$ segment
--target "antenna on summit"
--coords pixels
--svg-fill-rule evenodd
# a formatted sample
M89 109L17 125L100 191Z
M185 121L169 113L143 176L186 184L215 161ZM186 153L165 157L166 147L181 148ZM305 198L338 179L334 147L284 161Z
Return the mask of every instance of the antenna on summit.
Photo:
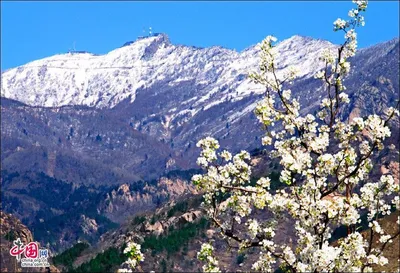
M73 45L73 47L68 49L68 53L70 54L75 53L76 50L75 47L76 42L74 40Z

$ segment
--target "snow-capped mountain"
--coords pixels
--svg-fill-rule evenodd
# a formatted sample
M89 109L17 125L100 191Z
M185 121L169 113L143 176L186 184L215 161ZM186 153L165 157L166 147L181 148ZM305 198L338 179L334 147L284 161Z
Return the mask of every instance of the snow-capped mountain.
M22 113L3 110L6 122L2 122L2 136L27 139L31 142L46 146L49 140L58 145L66 138L73 153L84 153L97 159L122 153L131 155L128 151L135 152L135 156L123 164L134 169L141 168L140 175L148 172L145 161L158 162L158 169L173 166L194 166L194 159L197 155L194 144L199 138L209 135L219 138L223 145L236 149L252 149L260 146L258 139L262 133L252 111L264 92L264 87L253 83L247 78L248 73L258 69L259 57L259 46L255 45L239 53L221 47L199 48L172 44L164 33L131 41L105 55L96 55L84 52L63 54L35 61L2 73L1 97L24 103L27 107L10 107L16 111L22 109L30 122L15 119ZM352 102L347 114L363 113L363 105L358 105L360 98L365 106L372 97L372 102L381 101L380 111L399 95L398 74L399 39L394 40L362 50L352 59L352 70L345 82ZM306 112L314 111L322 97L326 96L320 82L314 79L314 74L324 65L317 59L325 49L337 47L329 42L300 36L294 36L277 44L278 75L286 73L290 65L297 67L300 72L299 79L291 86L292 94L298 98ZM86 138L92 138L98 143L102 140L107 144L98 150L87 143ZM146 149L157 145L162 146L157 149ZM380 89L378 93L367 89ZM39 121L40 125L29 127ZM255 138L249 139L250 132Z
M239 53L221 47L201 48L173 45L165 34L158 34L154 36L142 38L134 42L129 43L104 55L96 55L89 53L70 53L57 55L31 62L27 64L7 71L2 74L1 96L20 101L32 106L55 107L67 105L82 105L100 107L113 107L127 97L133 103L140 89L146 89L161 83L173 86L184 81L193 81L194 85L198 86L196 95L180 102L192 106L195 112L205 104L209 107L227 99L232 93L233 89L236 93L234 100L239 100L252 92L257 93L263 93L263 87L252 85L245 76L251 71L257 69L259 61L258 46L253 46ZM278 63L282 66L278 73L285 73L289 63L298 66L302 76L311 76L322 64L315 61L324 49L335 46L328 42L294 35L292 38L282 41L277 48L280 53ZM214 94L218 94L218 100L210 99Z
M252 83L247 77L248 73L258 69L259 57L259 45L252 46L240 53L220 47L200 48L172 44L164 33L131 41L105 55L96 55L84 52L63 54L35 61L2 73L1 97L18 101L28 105L23 107L12 107L16 112L3 110L2 136L27 139L31 142L46 146L49 140L57 146L66 138L67 148L75 154L85 153L90 158L104 159L111 155L119 157L121 153L131 158L123 164L139 172L141 176L150 170L145 161L160 171L166 167L193 167L198 151L194 149L196 140L209 134L219 139L226 147L236 149L253 149L260 146L259 139L262 131L252 112L265 87ZM380 108L394 104L390 101L398 96L398 72L399 40L395 39L360 51L352 60L352 70L345 82L352 102L348 112L363 114L363 105L358 106L360 98L365 106L371 98L373 103L382 100ZM296 66L300 72L300 76L290 88L307 112L314 111L322 97L326 95L319 81L314 79L314 74L324 65L317 59L325 49L337 47L329 42L301 36L294 36L277 44L278 75L286 73L290 65ZM93 138L97 148L91 146L86 138ZM380 92L369 92L368 88L379 88ZM21 115L29 115L28 121L21 120ZM103 146L97 147L101 138ZM24 114L18 113L23 109Z

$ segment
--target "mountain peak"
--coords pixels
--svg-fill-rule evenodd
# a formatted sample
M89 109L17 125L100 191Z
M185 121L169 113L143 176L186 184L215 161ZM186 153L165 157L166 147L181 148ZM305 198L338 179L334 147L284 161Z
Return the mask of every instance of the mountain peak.
M281 43L294 44L304 44L312 42L320 42L329 44L333 44L332 43L326 40L315 38L308 36L298 35L294 35L290 37L281 41Z
M168 35L164 33L155 33L150 35L144 36L139 36L136 40L132 41L129 41L122 45L122 47L128 46L141 41L145 41L152 40L152 42L154 42L158 44L164 43L169 45L170 43L170 41Z
M297 35L298 34L294 35L287 39L286 40L296 41L301 40L308 40L306 41L313 40L317 40L312 37L309 36Z
M290 46L288 47L303 45L312 42L321 42L328 46L332 44L328 41L320 39L318 39L308 36L298 35L294 35L290 37L285 39L280 39L277 36L278 40L277 45L285 47ZM260 41L260 42L245 49L241 52L251 52L258 51L262 43L262 41Z

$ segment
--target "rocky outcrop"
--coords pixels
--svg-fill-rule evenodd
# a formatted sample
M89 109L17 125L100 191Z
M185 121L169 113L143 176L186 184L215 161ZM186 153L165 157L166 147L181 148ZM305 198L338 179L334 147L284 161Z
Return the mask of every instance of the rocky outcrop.
M26 244L33 241L33 237L31 231L25 225L21 223L21 221L12 215L10 214L5 213L2 211L0 211L0 236L5 238L9 238L11 240L9 241L16 239L16 238L20 238L23 243Z
M33 236L30 230L18 219L12 215L0 211L0 238L1 236L0 245L0 272L50 272L60 272L57 268L51 265L49 269L45 268L21 268L20 264L17 262L16 258L10 255L9 252L13 245L13 241L19 238L24 245L34 241Z
M159 235L160 235L164 232L164 228L161 222L157 221L157 222L152 225L153 224L147 223L143 224L142 228L141 230L147 233L151 233L158 236Z
M178 229L182 227L186 224L189 223L193 223L202 218L203 212L202 212L198 210L193 210L195 211L191 211L181 214L183 215L178 216L174 216L167 218L168 219L158 221L153 224L151 224L148 222L143 223L140 229L140 231L158 236L162 234L171 229L171 227L174 229Z
M200 211L191 211L186 213L185 213L178 218L178 223L184 224L189 223L195 222L197 220L202 216L202 212Z
M116 190L110 191L112 192L106 194L105 200L99 204L98 210L105 215L110 219L115 222L122 222L126 220L126 218L134 215L137 213L152 210L156 208L157 199L163 200L167 197L159 194L153 195L147 192L140 193L140 192L128 190L128 191L121 190L121 187ZM129 190L129 185L122 185L122 187L127 186Z
M98 230L98 225L95 219L92 219L82 214L80 219L81 219L82 222L81 227L84 233L90 235L97 232Z
M153 210L169 200L173 200L180 197L185 194L196 194L197 192L192 183L179 178L170 179L168 178L162 177L154 184L140 182L136 184L123 184L114 190L106 194L105 200L99 205L98 210L106 215L111 221L122 223L128 218L134 216L135 214Z

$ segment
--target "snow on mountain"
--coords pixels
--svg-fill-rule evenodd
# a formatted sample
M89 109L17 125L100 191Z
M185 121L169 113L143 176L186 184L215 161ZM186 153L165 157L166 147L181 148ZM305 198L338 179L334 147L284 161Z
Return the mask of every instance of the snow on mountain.
M104 55L96 55L89 53L73 53L61 54L34 61L22 66L8 70L2 73L1 96L20 101L32 106L55 107L67 105L80 105L93 106L99 108L112 108L127 97L131 102L135 101L138 90L149 88L161 82L166 83L172 87L186 81L193 81L197 88L197 93L195 97L190 97L180 103L190 105L194 114L202 107L210 108L232 97L233 89L236 93L233 100L240 100L252 93L259 94L263 92L263 88L250 83L246 76L249 72L258 69L259 53L258 45L249 48L239 53L235 51L220 47L198 48L171 44L166 34L158 34L150 37L145 37L129 43ZM300 71L300 76L310 77L322 64L315 61L325 48L334 47L330 42L299 36L294 36L277 44L279 54L278 62L280 66L278 74L285 73L289 64L296 65ZM184 114L180 108L178 113L172 114ZM217 92L219 99L214 99Z

